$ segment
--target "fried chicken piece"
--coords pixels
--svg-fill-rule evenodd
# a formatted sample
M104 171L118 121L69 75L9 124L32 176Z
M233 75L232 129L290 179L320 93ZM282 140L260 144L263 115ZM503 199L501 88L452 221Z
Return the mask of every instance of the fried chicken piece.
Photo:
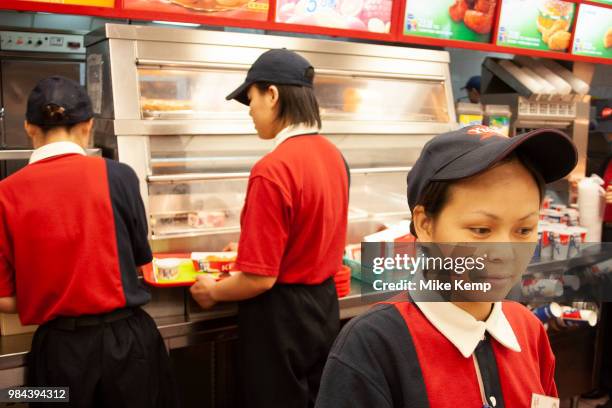
M463 20L465 14L468 9L468 5L466 1L467 0L456 0L454 4L449 8L449 14L451 17L455 22L459 22Z
M603 41L605 47L608 48L612 47L612 27L610 27L606 32Z
M571 33L564 31L558 31L551 35L548 41L548 45L551 50L562 51L566 50L569 46L570 41L571 37Z
M465 14L464 18L464 22L466 26L475 32L481 34L486 34L490 32L492 28L493 20L493 13L484 13L479 11L473 10L468 10Z

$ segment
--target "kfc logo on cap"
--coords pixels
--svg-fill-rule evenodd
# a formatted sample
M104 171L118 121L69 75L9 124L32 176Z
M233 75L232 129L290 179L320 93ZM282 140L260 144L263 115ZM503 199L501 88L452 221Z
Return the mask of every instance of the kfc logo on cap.
M502 137L506 138L506 136L497 132L496 130L489 127L480 125L470 127L467 131L467 134L480 136L480 140L484 140L491 137L496 136Z

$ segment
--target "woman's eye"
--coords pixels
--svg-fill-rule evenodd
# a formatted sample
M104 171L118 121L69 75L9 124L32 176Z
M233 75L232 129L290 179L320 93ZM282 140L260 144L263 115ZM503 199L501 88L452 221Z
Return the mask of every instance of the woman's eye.
M481 227L477 227L475 228L469 228L471 232L472 232L477 235L485 235L491 232L490 228Z
M518 231L520 236L527 236L531 235L531 234L534 230L534 228L520 228Z

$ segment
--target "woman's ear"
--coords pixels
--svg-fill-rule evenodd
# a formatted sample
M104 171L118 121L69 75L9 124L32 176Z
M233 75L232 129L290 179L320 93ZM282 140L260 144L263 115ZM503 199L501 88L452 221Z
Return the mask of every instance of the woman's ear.
M91 136L94 120L93 118L88 120L77 125L78 129L75 129L77 132L76 136L78 140L78 144L85 148L89 147Z
M412 221L416 233L420 242L433 242L433 219L426 214L425 209L422 205L417 205L412 212Z
M36 131L35 127L33 126L26 120L25 122L24 120L24 129L27 135L30 139L33 139Z
M266 97L271 108L275 108L278 104L279 98L279 92L278 87L274 85L270 85L267 90Z

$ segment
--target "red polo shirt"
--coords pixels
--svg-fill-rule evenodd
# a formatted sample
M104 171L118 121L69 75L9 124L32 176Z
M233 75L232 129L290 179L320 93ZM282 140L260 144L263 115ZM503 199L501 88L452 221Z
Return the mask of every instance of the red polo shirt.
M53 148L60 145L49 144L39 150L55 150L54 154L35 162L0 182L0 297L16 295L19 314L22 324L40 324L60 316L74 316L106 313L121 307L142 305L150 300L149 292L138 280L136 266L148 263L152 258L147 238L147 223L136 174L129 166L111 160L72 153L73 149Z
M245 202L241 217L241 233L236 267L246 273L268 276L276 276L279 283L300 284L320 284L341 269L346 237L348 207L348 177L346 165L339 150L325 137L315 134L292 136L285 140L270 153L262 158L251 170Z

